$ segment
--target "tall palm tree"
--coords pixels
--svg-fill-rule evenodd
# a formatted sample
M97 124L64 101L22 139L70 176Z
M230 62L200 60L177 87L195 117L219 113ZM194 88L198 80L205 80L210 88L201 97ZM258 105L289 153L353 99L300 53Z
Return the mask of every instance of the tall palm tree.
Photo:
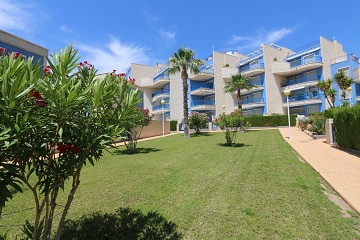
M236 74L231 76L231 81L226 84L224 91L230 93L234 91L237 91L238 111L239 109L242 113L241 93L242 88L243 89L250 90L258 86L251 84L251 78L248 78L240 74Z
M183 83L183 100L184 122L184 137L190 137L189 130L188 107L188 82L187 84L188 76L188 72L195 74L199 74L200 72L199 68L202 64L201 60L194 58L194 51L190 49L186 48L180 48L177 52L173 53L169 61L169 65L168 74L174 74L180 72Z

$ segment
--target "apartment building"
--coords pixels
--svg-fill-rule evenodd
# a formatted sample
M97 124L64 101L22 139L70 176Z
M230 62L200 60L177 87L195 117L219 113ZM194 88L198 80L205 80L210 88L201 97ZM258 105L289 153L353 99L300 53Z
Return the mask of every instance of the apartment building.
M0 30L0 48L5 48L7 52L18 52L24 57L33 57L33 61L37 61L39 60L41 65L45 66L46 64L46 58L48 55L48 49L45 48L41 46L35 44L19 37L11 34L2 30Z
M224 93L224 87L231 80L231 76L239 73L252 79L251 82L256 88L241 91L243 111L243 115L259 115L286 114L287 110L286 98L282 92L287 89L292 90L289 97L290 113L304 115L314 112L322 111L328 107L325 98L316 86L318 81L330 78L338 71L343 70L356 81L351 91L351 100L353 104L360 101L359 59L344 52L343 47L337 40L331 41L321 36L318 40L293 50L276 44L263 44L259 50L246 55L235 52L224 53L213 51L211 55L203 60L203 64L200 68L200 74L195 75L189 74L188 82L189 86L188 97L189 111L206 112L210 119L224 112L228 114L237 108L236 92L230 93ZM155 66L146 66L133 63L127 75L135 78L137 85L143 93L143 105L152 111L156 119L161 119L163 112L166 118L182 121L183 117L183 105L182 82L180 74L169 75L167 71L168 66L159 64ZM166 101L164 105L160 104L162 100ZM338 88L335 83L334 89ZM337 105L342 104L337 101Z

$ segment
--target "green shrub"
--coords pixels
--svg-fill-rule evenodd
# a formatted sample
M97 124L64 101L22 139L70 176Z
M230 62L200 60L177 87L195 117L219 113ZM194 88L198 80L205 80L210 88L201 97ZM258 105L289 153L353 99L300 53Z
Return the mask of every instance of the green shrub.
M300 118L299 121L299 127L303 130L307 130L310 123L310 118L308 117L303 117L305 118Z
M178 122L177 120L171 120L170 123L170 131L176 131L177 130L177 126Z
M311 113L309 118L311 126L310 131L314 132L319 135L323 135L325 132L325 123L326 119L323 113L313 113L312 115Z
M62 239L67 240L90 240L107 239L111 240L124 239L175 239L182 239L182 235L179 231L178 233L176 224L167 220L162 216L155 212L150 212L144 214L138 210L133 210L129 208L121 208L114 213L107 214L95 213L83 216L77 220L67 220L63 230Z
M355 106L350 108L340 108L335 111L334 118L334 125L333 123L335 134L337 144L342 147L352 149L360 150L360 106Z
M324 117L328 119L328 118L333 119L336 111L341 108L329 108L331 109L326 109L323 113Z
M288 116L286 115L273 115L269 116L251 116L245 117L245 121L250 123L253 127L270 127L283 126L287 126L288 124ZM290 116L290 122L293 127L296 123L296 115L292 114Z
M220 128L221 130L225 130L226 146L231 146L235 144L236 137L239 130L244 129L245 125L244 123L244 119L241 114L241 111L237 110L229 114L224 113L220 115L214 120L214 124ZM246 126L250 126L249 122L248 124L247 122Z
M207 126L208 117L206 113L192 112L190 117L189 118L189 125L191 129L195 129L196 133L200 133L200 130L206 128Z

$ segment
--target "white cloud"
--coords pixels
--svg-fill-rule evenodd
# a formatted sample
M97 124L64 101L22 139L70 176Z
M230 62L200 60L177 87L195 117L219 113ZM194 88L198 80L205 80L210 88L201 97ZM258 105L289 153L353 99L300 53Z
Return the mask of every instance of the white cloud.
M65 33L72 33L73 31L69 26L63 25L60 27L60 30L64 32Z
M99 71L99 73L109 72L115 69L119 72L124 72L130 67L131 63L136 63L147 64L151 61L147 54L148 49L133 43L124 43L117 39L113 37L107 45L103 48L88 45L84 44L76 44L75 46L79 48L79 52L83 55L82 59L91 62Z
M233 35L229 41L228 40L228 44L232 46L236 45L236 49L239 50L252 50L258 48L264 43L266 44L275 43L280 40L292 33L295 31L291 28L284 27L280 29L275 29L270 31L262 30L264 29L258 30L254 34L249 36Z
M167 46L171 46L175 44L176 42L176 32L174 31L169 31L164 29L164 27L162 27L161 20L158 16L152 14L147 11L145 11L144 14L144 16L151 29L152 29L158 33L162 39L163 40L164 40L167 45Z
M36 24L36 22L39 17L40 12L36 11L37 13L37 17L32 13L36 12L34 10L35 7L31 4L22 1L0 0L0 28L7 30L19 30L27 33L31 31Z
M175 43L176 41L176 32L166 31L162 29L161 28L158 32L163 39L169 43Z

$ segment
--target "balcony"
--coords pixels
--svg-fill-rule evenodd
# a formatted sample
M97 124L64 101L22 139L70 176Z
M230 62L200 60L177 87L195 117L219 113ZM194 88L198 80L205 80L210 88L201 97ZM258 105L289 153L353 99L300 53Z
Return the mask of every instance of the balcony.
M275 62L272 63L272 72L277 75L284 76L288 76L298 74L302 72L318 68L323 66L322 59L322 57L318 55L314 55L310 57L308 56L304 56L297 60L290 62L279 61Z
M239 73L239 69L238 68L228 67L223 67L222 70L222 78L225 80L231 80L232 76L237 74Z
M304 86L304 87L317 85L318 82L321 78L321 76L313 75L314 76L303 77L301 76L294 78L286 80L286 82L281 83L281 87L284 88L288 86L293 86L291 87L295 88L299 86ZM283 88L282 90L284 90Z
M360 68L358 68L354 69L354 73L353 71L354 77L353 78L354 82L359 83L360 83Z
M259 97L259 98L242 99L242 108L245 109L249 109L258 107L262 107L266 105L265 104L264 98ZM234 108L237 108L238 106L238 102L236 101L234 101Z
M319 93L313 94L315 93L307 93L303 94L291 95L289 97L289 106L291 107L307 105L312 104L318 104L322 103L323 99L323 95ZM283 98L283 107L286 107L287 105L287 97Z
M210 60L206 62L201 66L199 67L200 73L195 75L191 74L189 77L190 79L198 81L204 81L210 79L214 77L214 69L213 60Z
M165 71L160 74L156 76L153 78L148 77L144 77L140 79L140 84L138 84L138 86L143 87L155 88L159 88L167 84L168 83L170 83L170 75ZM136 81L135 84L137 83Z
M241 93L248 93L246 94L250 93L260 91L264 89L264 81L262 80L252 80L249 84L255 85L257 86L249 90L243 89L242 88ZM238 91L234 91L235 93Z
M212 83L198 83L200 84L195 84L191 85L190 91L191 89L191 95L203 96L215 93L214 88L214 84Z
M249 64L242 66L239 67L239 71L242 75L246 77L260 74L265 72L264 65L264 63L256 63L254 64Z
M163 112L163 110L165 114L165 112L169 112L170 110L170 105L169 103L165 103L164 106L160 104L158 105L152 106L152 113L154 114L158 114Z
M158 90L152 94L152 100L153 102L160 98L166 98L170 96L170 90L168 89L160 89Z
M203 99L205 100L201 100L193 101L191 106L191 110L215 110L215 100L209 100Z

